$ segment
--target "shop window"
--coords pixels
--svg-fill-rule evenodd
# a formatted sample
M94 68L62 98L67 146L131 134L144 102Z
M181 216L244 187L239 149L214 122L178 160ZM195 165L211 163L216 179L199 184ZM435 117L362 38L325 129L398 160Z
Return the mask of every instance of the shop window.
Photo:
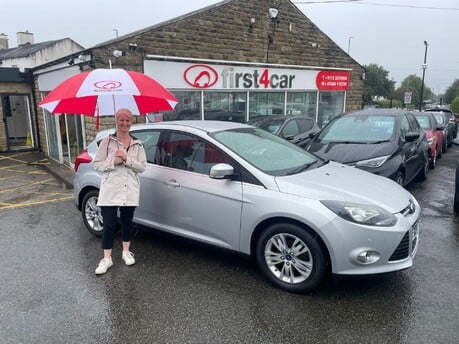
M178 99L178 103L173 111L167 111L155 114L149 114L147 117L150 122L164 121L179 120L201 120L201 91L173 91L174 96Z
M316 109L317 92L289 92L287 95L287 100L286 109L288 115L297 115L304 116L315 119Z
M204 95L204 120L218 120L238 122L242 123L246 122L246 101L247 97L245 92L206 92Z
M318 116L317 121L319 126L323 127L324 126L337 116L343 113L344 105L344 92L319 92L319 99Z
M284 114L285 92L251 92L249 100L249 119L253 119L257 117L269 115L280 115Z

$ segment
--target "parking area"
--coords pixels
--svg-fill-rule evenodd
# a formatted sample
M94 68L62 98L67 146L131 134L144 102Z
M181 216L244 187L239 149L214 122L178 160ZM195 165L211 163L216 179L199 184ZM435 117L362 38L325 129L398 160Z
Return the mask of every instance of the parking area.
M46 170L47 167L54 163L40 153L34 152L14 152L16 153L0 154L0 211L8 209L19 208L63 201L72 199L72 191L66 182L60 180Z

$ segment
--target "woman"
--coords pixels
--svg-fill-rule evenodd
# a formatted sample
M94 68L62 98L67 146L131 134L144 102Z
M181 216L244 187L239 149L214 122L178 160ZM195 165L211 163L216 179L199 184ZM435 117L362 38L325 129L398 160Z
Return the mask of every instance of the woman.
M139 192L140 188L138 174L146 170L146 156L142 142L131 136L129 132L132 124L133 116L129 109L119 109L116 114L116 134L105 137L100 144L98 152L93 162L94 168L102 173L100 189L97 205L101 207L103 222L103 230L102 239L103 257L95 271L96 274L104 274L113 264L111 257L117 221L117 214L119 208L122 233L122 258L126 265L133 265L135 261L134 256L130 249L130 245L133 228L132 221L135 209L139 203Z

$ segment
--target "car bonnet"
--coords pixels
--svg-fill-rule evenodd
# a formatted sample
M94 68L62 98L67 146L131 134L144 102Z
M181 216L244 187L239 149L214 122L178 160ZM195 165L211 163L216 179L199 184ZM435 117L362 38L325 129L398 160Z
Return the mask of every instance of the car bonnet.
M379 206L393 213L399 212L409 204L409 200L414 198L411 194L402 187L390 179L383 177L352 167L333 162L329 163L319 168L308 170L294 175L281 177L276 177L276 182L280 191L285 193L292 194L310 199L343 201L362 204L371 204Z
M396 149L394 143L390 141L385 141L377 144L367 143L362 143L358 144L350 143L333 143L333 142L324 144L313 142L310 145L309 151L323 158L347 164L387 155L392 155Z

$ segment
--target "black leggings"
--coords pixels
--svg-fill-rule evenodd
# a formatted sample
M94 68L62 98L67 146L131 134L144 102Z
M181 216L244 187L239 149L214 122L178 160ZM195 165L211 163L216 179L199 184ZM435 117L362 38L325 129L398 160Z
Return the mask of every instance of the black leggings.
M117 211L119 207L120 213L120 218L122 233L122 239L125 243L131 241L133 229L132 221L134 213L136 207L130 206L121 207L113 206L102 206L101 209L103 220L102 249L113 249L114 237L117 225Z

